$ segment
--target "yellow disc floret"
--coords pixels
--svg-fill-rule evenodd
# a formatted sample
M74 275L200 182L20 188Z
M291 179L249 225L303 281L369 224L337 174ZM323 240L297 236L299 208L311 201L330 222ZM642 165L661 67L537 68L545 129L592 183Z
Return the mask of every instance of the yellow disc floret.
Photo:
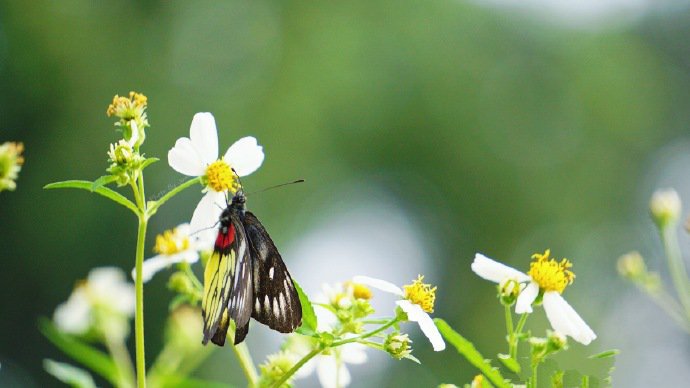
M562 293L567 285L571 284L575 278L575 274L568 269L572 267L571 262L564 258L559 262L555 259L550 257L550 250L548 249L542 254L537 253L532 256L533 261L530 265L530 269L527 274L538 284L543 291L555 291Z
M224 160L219 160L212 163L207 167L206 172L207 186L217 192L229 191L234 194L239 188L239 183L236 175L228 164Z
M126 120L131 120L142 116L143 112L147 105L147 98L145 95L131 91L127 97L116 95L113 97L113 101L109 106L106 112L109 118L111 116L116 116Z
M418 277L412 284L403 286L405 298L415 304L419 305L425 312L432 313L433 311L435 300L435 294L437 287L433 287L429 284L422 283L424 276L420 275Z
M352 287L352 293L354 298L357 299L361 299L368 300L372 298L372 293L370 289L365 285L357 283L351 282L347 282L346 284Z
M172 255L189 249L190 245L189 237L185 234L180 232L178 228L166 231L162 234L156 235L156 242L154 248L153 247L154 252L166 255Z

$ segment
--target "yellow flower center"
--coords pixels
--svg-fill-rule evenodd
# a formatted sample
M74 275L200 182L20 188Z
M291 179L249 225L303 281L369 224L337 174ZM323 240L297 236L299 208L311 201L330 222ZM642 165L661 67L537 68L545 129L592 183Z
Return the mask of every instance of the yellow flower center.
M209 165L206 170L207 186L217 192L222 192L227 190L234 194L240 187L236 175L228 164L221 159L214 162Z
M365 285L357 283L351 282L346 282L346 285L352 287L352 294L355 299L361 299L368 300L372 298L372 293L370 289Z
M166 231L162 234L156 235L156 242L154 248L153 247L154 252L166 255L172 255L189 249L190 244L189 237L180 232L176 227L175 229Z
M145 95L131 91L127 97L116 95L113 97L113 101L109 106L106 112L109 118L111 116L116 116L126 120L130 120L142 116L143 112L147 105L147 98Z
M535 254L531 257L534 261L530 264L530 269L527 274L538 284L543 291L555 291L562 293L567 285L571 284L575 278L575 274L568 269L572 267L571 262L564 258L559 262L555 259L550 257L550 250L548 249L542 254Z
M422 283L424 276L420 275L418 277L412 284L403 286L405 298L415 304L419 305L425 312L432 313L433 311L435 300L435 294L437 287L433 287L429 284Z

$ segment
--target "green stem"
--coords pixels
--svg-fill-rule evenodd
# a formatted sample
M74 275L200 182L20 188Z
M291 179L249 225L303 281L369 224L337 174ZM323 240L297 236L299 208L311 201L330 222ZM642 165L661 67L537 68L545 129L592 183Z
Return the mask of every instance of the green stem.
M635 283L641 291L645 293L681 327L690 334L690 323L683 316L682 308L675 299L664 290L660 288L658 289L652 290L640 284Z
M539 362L534 362L532 368L532 375L530 379L530 386L534 388L538 388L538 372Z
M255 367L252 359L248 349L245 343L241 343L237 345L231 345L238 359L246 377L247 378L249 387L254 387L257 385L258 377L258 373Z
M344 340L333 342L329 347L335 347L354 342L358 342L359 340L367 338L377 334L383 331L399 322L397 318L393 318L392 320L376 329L356 337L349 338Z
M504 313L506 322L506 326L507 336L509 344L509 354L511 358L515 358L513 354L513 349L515 341L515 336L513 323L511 310L511 306L505 304L504 309Z
M159 207L180 192L187 188L192 186L196 183L201 183L201 177L197 177L186 181L168 192L156 201L152 201L148 207L148 211L149 215L155 214Z
M683 260L677 238L674 225L669 225L662 228L661 235L664 245L668 262L669 270L672 280L680 301L685 311L686 320L690 322L690 286L686 269Z
M305 364L314 357L320 353L321 353L322 349L314 349L293 366L289 371L282 376L282 378L272 385L272 388L278 388L280 387Z
M115 339L108 335L108 333L105 333L105 343L106 347L117 367L119 376L120 384L121 387L132 387L134 382L134 372L131 357L124 343L119 339Z
M195 288L196 288L201 292L203 292L203 284L199 281L197 277L192 270L190 265L186 262L184 262L182 266L184 272L185 272L192 282Z
M135 324L136 365L137 379L137 387L142 388L146 387L146 370L145 361L144 338L144 307L143 300L144 296L143 291L143 272L144 250L145 241L147 226L147 219L145 215L141 215L139 219L136 254L136 262L135 269L136 273L135 286L136 299Z
M519 343L519 338L517 337L521 334L529 314L525 313L522 314L514 331L512 332L512 336L510 337L509 350L509 354L512 359L517 360L517 355ZM507 314L510 314L510 311L508 307Z

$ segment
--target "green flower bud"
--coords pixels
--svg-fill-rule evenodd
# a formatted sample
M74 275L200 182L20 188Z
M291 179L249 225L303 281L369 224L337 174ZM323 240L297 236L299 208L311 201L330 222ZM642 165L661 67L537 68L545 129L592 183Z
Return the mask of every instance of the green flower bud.
M401 359L411 354L412 349L410 345L412 341L409 338L407 334L402 334L398 332L395 332L388 335L384 343L383 349L387 352L393 357L397 359Z
M680 217L682 206L681 200L677 192L672 189L660 189L654 193L650 201L650 208L653 219L659 228L662 229L668 226L674 225Z

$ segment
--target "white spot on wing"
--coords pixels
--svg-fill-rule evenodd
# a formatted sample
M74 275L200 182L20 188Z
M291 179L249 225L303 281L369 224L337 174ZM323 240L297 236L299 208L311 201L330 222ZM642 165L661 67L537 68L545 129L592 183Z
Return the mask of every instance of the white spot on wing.
M255 302L255 311L256 313L260 313L260 310L261 308L259 299L257 298Z
M267 314L269 314L271 309L271 304L268 295L265 295L264 306L263 306L266 313Z
M280 318L280 314L281 310L278 303L278 299L276 298L274 298L273 308L273 312L275 317Z
M272 281L274 274L274 267L271 267L269 270L269 277Z

